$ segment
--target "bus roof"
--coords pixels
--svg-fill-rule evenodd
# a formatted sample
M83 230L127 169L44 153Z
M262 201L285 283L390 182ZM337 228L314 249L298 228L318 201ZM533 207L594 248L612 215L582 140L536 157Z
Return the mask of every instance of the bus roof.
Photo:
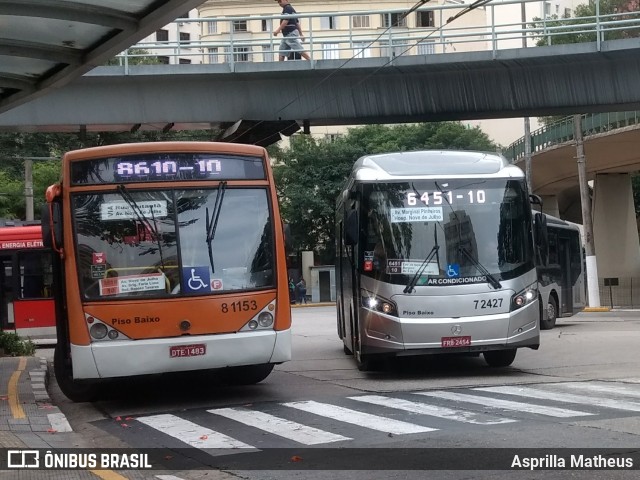
M40 226L34 225L29 226L13 226L0 228L0 250L10 250L30 248L40 248L43 246L42 239L42 230Z
M496 153L472 151L436 150L426 150L424 151L397 152L363 156L357 160L351 173L355 180L390 180L406 178L413 178L417 176L430 177L480 175L497 175L523 178L524 174L521 169L510 164L507 159Z
M152 152L178 152L182 153L195 152L206 152L214 150L218 153L224 153L240 155L265 156L266 150L262 147L254 145L219 142L187 141L166 141L164 142L146 142L100 146L70 151L65 154L64 158L69 161L82 160L89 158L98 158L108 156L116 156L120 154L142 154Z

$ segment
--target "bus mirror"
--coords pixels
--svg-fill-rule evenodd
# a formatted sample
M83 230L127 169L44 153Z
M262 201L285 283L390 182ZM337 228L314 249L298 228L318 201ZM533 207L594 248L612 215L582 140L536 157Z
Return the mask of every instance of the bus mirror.
M41 221L43 244L46 247L58 250L62 248L63 241L62 224L61 205L59 201L54 201L50 203L48 202L43 205L41 213Z
M543 201L541 197L539 195L533 194L529 194L529 199L531 204L534 205L538 205L540 210L541 213L542 211Z
M356 210L350 210L346 218L345 227L345 245L356 245L358 242L358 232L359 228L358 223L358 216Z
M535 229L534 233L535 237L535 243L539 253L542 264L546 264L548 255L548 234L546 216L541 213L536 213L534 219Z

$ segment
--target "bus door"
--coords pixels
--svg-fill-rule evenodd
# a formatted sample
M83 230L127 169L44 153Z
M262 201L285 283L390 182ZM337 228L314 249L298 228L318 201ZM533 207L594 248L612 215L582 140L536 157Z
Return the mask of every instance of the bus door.
M573 301L571 277L571 239L564 236L560 235L558 237L558 257L561 271L560 272L559 285L561 289L559 311L557 315L559 317L567 313L573 312Z
M15 274L19 273L20 279L18 292L14 295L13 310L15 330L18 335L25 338L30 338L35 344L50 343L55 342L56 337L54 301L52 297L52 270L51 253L47 251L34 250L19 252L17 256L17 267Z
M0 331L14 330L13 289L13 270L12 255L0 255Z

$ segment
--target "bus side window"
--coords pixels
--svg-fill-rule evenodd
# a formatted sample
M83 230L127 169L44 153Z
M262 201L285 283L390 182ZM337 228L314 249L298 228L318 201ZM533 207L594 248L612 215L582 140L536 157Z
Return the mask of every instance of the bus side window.
M549 232L548 237L549 248L548 252L548 265L559 265L558 256L558 238L557 233L553 232Z

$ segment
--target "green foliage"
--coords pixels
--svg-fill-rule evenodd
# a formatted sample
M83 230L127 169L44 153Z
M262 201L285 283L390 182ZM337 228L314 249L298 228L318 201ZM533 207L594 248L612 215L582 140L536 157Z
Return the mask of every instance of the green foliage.
M313 250L321 263L333 263L335 255L334 231L336 199L356 160L365 154L426 149L445 149L495 151L497 147L479 128L468 129L456 122L443 122L393 126L371 125L350 129L347 134L332 142L301 135L292 137L289 148L271 147L270 152L275 161L274 175L279 197L282 218L291 226L292 241L294 250Z
M534 18L530 28L541 29L552 26L554 27L553 35L548 36L537 33L532 33L536 41L537 46L592 42L597 40L594 28L590 26L581 31L578 26L595 22L593 18L596 14L596 7L595 2L591 1L586 4L578 5L575 9L572 17L559 17L555 14L549 19ZM636 2L629 0L599 0L599 11L600 15L629 12L637 9ZM634 37L640 36L640 30L622 29L620 30L606 30L602 40L609 40ZM563 27L557 31L555 27Z
M131 48L126 51L128 65L153 65L162 64L156 55L151 54L150 52L144 49L136 48ZM113 66L124 65L124 58L120 57L115 57L107 61L106 66Z
M4 350L4 355L17 356L32 356L35 352L36 346L30 339L23 339L13 332L0 332L0 349Z

